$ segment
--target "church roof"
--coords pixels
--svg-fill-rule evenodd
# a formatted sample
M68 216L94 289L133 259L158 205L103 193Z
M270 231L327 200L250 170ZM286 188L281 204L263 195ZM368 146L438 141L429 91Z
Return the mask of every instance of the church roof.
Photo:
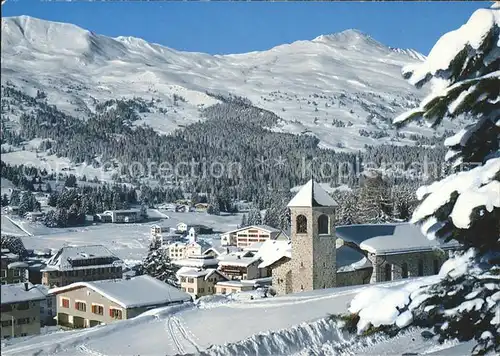
M290 207L333 207L338 206L337 202L317 183L312 179L304 185L289 203L287 206Z

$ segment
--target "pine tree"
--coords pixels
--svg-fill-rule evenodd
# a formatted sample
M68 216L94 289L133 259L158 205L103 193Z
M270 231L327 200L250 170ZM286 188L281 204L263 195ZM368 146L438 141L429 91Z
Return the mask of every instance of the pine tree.
M412 325L431 329L441 342L455 338L461 341L476 340L472 354L500 353L500 167L500 8L476 10L467 23L459 29L446 34L436 43L424 63L415 65L403 70L403 75L419 88L427 83L435 84L435 90L415 109L396 118L395 122L399 125L422 119L435 128L445 120L452 120L461 115L474 122L444 141L449 150L445 158L456 170L441 180L420 188L416 193L421 202L413 214L411 221L420 225L429 238L438 238L447 241L455 240L462 244L462 251L442 266L438 282L420 288L410 295L410 303L398 309L402 313L410 313Z
M261 225L262 223L262 219L260 211L254 207L252 207L249 212L248 217L248 224L249 226L256 225Z
M1 248L3 249L7 249L12 253L19 255L21 258L27 256L28 253L23 243L21 238L17 236L6 235L2 235L1 238Z
M338 205L336 217L336 225L349 225L361 223L360 222L358 204L358 197L356 193L352 191L338 191L333 194L333 198L337 201Z
M20 203L21 199L21 195L19 191L20 190L14 189L11 194L10 199L10 205L13 206L18 206Z
M50 184L50 183L47 182L45 186L45 192L50 194L52 192L52 188Z
M248 215L244 214L243 213L242 218L240 225L241 228L244 227L248 226L247 220L247 216Z
M385 182L380 174L374 171L371 171L365 175L362 186L361 187L359 199L359 218L362 223L378 223L390 221L390 216L392 216L392 206L390 198L390 191L387 182Z
M142 264L142 274L147 274L164 282L175 287L180 287L176 273L179 269L179 267L173 264L169 257L167 249L161 247L161 243L155 240L151 244L147 255Z
M1 206L4 207L9 205L9 200L7 194L3 194L1 200Z

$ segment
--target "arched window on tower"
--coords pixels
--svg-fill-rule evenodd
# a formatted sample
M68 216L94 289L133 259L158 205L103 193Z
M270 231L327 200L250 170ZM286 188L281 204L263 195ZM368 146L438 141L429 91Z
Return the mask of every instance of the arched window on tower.
M323 214L324 215L320 215L318 219L318 233L321 234L329 234L329 220L328 216Z
M408 278L408 265L406 262L402 264L402 278L404 279Z
M298 234L303 234L307 233L307 218L303 215L298 215L296 221L296 230Z

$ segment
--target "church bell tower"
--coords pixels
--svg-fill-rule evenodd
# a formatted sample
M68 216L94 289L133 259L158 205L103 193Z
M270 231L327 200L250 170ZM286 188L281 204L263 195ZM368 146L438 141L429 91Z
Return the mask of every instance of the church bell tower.
M335 215L335 209L338 205L332 197L316 182L312 180L304 185L287 206L291 209L291 229L292 251L291 267L292 275L292 289L293 293L336 286L336 252L334 219Z

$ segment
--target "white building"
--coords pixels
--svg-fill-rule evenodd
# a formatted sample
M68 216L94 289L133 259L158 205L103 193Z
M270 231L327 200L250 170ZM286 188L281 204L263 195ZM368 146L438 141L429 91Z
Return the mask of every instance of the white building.
M252 225L227 232L221 235L221 245L225 246L229 246L234 245L238 247L246 247L254 243L259 242L264 242L269 239L276 239L281 233L281 231L272 227L265 225Z
M176 224L176 230L180 232L186 232L188 229L188 225L185 223L181 223L183 222Z

